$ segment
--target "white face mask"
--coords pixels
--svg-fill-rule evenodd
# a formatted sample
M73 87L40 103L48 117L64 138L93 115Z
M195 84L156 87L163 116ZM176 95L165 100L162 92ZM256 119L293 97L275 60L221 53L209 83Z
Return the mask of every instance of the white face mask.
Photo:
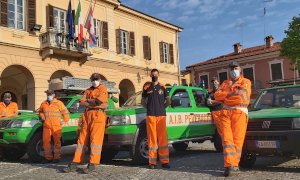
M47 101L51 102L52 100L53 102L53 96L51 95L49 96L47 96Z
M100 81L92 81L92 86L95 88L99 86L100 85Z
M231 72L230 70L230 75L232 79L235 79L240 77L240 71L238 70L232 70Z

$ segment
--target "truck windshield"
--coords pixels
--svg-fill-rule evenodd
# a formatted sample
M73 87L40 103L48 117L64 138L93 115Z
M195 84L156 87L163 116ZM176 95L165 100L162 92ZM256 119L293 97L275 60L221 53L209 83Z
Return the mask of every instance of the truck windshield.
M142 92L140 92L142 91L138 92L132 96L124 103L123 107L137 106L141 106Z
M283 88L266 90L261 93L256 103L255 104L254 109L264 109L278 107L293 108L300 108L300 87L295 87L291 88Z
M62 101L65 106L69 105L67 104L73 99L71 98L58 98L58 100Z

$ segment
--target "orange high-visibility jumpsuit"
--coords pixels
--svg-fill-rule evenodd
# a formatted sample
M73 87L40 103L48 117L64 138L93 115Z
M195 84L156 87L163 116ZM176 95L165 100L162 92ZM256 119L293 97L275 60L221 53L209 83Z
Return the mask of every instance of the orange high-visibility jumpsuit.
M149 165L157 165L157 151L158 149L159 159L162 164L169 164L169 157L168 140L166 124L166 114L164 104L165 100L168 96L166 88L164 85L159 84L155 86L151 84L145 84L143 92L143 98L148 98L147 103L147 112L146 123L148 143L149 151L148 156L149 154Z
M0 118L13 116L16 115L17 115L18 111L18 107L17 103L13 102L9 102L11 103L7 106L6 105L4 102L0 102Z
M238 167L239 165L241 155L244 141L247 127L248 119L248 110L247 108L250 102L251 90L251 81L241 76L235 83L229 80L224 81L218 90L215 94L215 99L218 101L223 101L224 105L221 113L219 126L222 132L222 136L224 159L224 167ZM233 94L231 93L236 92Z
M221 113L222 104L214 104L210 105L210 108L213 121L215 124L218 132L221 137L222 130L221 132L219 123L220 119ZM215 100L214 95L215 93L213 89L209 89L208 91L209 95L212 100Z
M82 125L79 136L75 153L73 160L74 163L83 163L84 159L85 151L87 147L88 143L90 143L91 152L90 155L90 164L99 164L101 159L101 155L104 135L105 129L106 119L106 115L104 111L108 106L108 95L107 90L105 86L101 84L96 88L90 88L85 91L81 100L81 102L85 102L89 99L91 100L95 100L99 102L99 104L94 106L87 106L86 109L82 115Z
M69 121L70 117L69 118L69 113L64 104L60 101L54 98L50 105L48 101L44 101L41 105L39 111L39 115L43 121L43 143L44 153L45 159L49 160L56 159L60 159L61 153L61 143L62 129L61 114L63 117L63 119L66 124ZM51 145L51 137L53 137L54 143L54 159L53 156Z

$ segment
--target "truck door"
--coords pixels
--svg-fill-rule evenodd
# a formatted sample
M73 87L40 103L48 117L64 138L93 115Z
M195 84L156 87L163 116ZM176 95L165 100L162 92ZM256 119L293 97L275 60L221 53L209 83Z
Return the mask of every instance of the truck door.
M206 101L206 97L205 92L201 89L191 89L192 93L192 98L194 102L195 100L195 104L193 104L193 110L189 117L188 116L191 127L191 133L193 137L202 136L209 136L214 135L215 129L211 116L210 110L208 106L207 108Z
M167 126L168 136L169 140L178 139L183 139L187 138L191 136L191 126L189 126L189 124L186 120L186 116L191 114L189 113L191 113L193 109L190 94L189 94L187 89L185 88L178 88L180 89L175 89L172 93L172 90L170 94L172 104L171 107L167 107Z

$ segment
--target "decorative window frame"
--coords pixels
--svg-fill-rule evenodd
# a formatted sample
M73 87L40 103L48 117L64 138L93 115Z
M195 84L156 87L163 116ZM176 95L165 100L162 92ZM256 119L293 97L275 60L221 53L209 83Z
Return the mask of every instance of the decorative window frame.
M244 75L244 71L243 70L248 68L252 68L253 70L253 82L254 80L253 84L254 83L256 79L255 72L255 64L247 64L243 66L242 67L242 71Z
M269 66L270 77L270 81L279 81L284 80L284 72L283 63L283 59L276 59L268 62ZM271 65L273 64L277 64L280 63L281 65L282 79L277 80L273 80L272 77L272 72Z
M217 71L218 79L219 83L220 81L220 75L218 74L225 72L227 73L227 80L229 77L229 69L221 68L223 69L221 69Z
M199 77L206 75L207 75L208 79L208 85L207 86L209 90L210 86L210 79L209 72L203 72L198 74L199 78L200 81L202 79ZM201 81L200 82L201 84Z

